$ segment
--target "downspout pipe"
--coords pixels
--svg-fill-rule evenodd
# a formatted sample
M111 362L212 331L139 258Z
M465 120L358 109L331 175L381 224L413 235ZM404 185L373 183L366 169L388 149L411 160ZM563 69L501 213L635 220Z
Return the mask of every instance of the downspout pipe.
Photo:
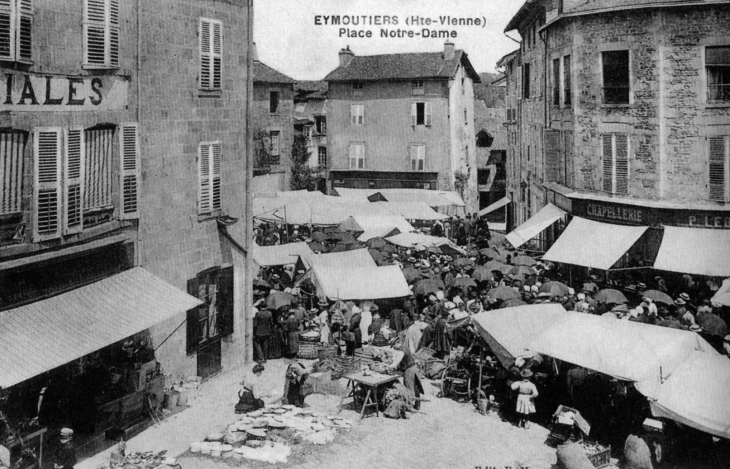
M251 316L253 308L253 298L251 285L253 280L253 268L251 256L251 245L253 238L253 194L252 190L253 168L253 132L251 118L253 91L253 30L254 26L253 17L254 11L253 0L247 0L247 47L246 80L245 123L245 136L246 140L244 156L245 160L245 209L244 213L245 231L245 236L242 247L246 253L244 257L245 283L245 308L244 313L245 323L244 342L245 348L244 359L247 364L253 361L253 317Z

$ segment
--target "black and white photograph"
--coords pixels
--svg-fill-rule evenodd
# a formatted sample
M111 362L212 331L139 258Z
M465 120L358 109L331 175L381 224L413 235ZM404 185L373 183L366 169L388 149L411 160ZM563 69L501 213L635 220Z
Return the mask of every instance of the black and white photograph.
M0 0L0 469L730 469L730 0Z

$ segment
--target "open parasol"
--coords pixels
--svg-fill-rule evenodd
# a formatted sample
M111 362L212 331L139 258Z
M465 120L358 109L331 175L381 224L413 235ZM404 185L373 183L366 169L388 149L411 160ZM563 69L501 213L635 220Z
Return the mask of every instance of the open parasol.
M500 300L519 299L519 294L515 290L510 287L504 286L500 286L493 289L488 292L488 297L495 299Z
M486 262L483 267L490 271L498 271L504 274L508 273L512 270L513 266L510 266L494 260Z
M484 248L479 251L479 253L491 259L493 259L497 260L501 262L505 262L506 258L494 248Z
M527 303L524 301L518 298L513 298L515 299L510 299L506 300L500 305L499 309L518 306L526 305Z
M459 288L476 287L476 283L472 278L468 277L458 277L453 280L451 286Z
M456 259L452 263L452 265L459 267L470 267L474 265L474 262L469 258L464 257Z
M291 305L292 301L297 298L293 295L280 291L272 291L267 298L266 303L267 307L271 309L277 309Z
M474 280L479 282L483 281L487 281L491 280L494 276L492 271L482 266L480 266L473 271L471 276Z
M564 296L569 294L569 287L563 283L558 281L548 281L539 287L539 292L543 292L548 293L552 296Z
M260 278L256 278L253 282L253 286L255 287L262 288L271 288L270 284L264 280Z
M643 292L642 297L647 297L651 299L657 303L661 303L669 305L674 305L674 300L667 294L663 292L656 290L647 290Z
M628 300L623 293L617 290L613 289L603 289L598 291L594 297L595 300L603 302L607 304L613 304L628 303Z
M537 261L533 258L529 256L523 255L517 255L519 256L515 256L512 260L513 265L524 265L529 266L536 265Z
M432 279L423 279L416 283L415 288L414 286L413 293L416 295L426 295L430 293L434 293L439 290L440 286L437 282Z
M387 241L384 238L380 237L375 237L377 238L372 238L365 242L366 246L369 248L374 249L381 248L387 245Z
M532 267L523 265L520 265L512 267L509 273L512 275L523 275L527 276L532 275L536 273L534 269Z
M322 243L327 239L327 235L320 231L316 231L312 233L311 238L313 241L317 242Z
M322 242L315 241L308 244L309 248L313 251L323 253L321 252L326 252L329 250L322 243Z
M429 246L426 250L427 252L431 254L435 254L439 255L442 254L442 250L439 247L435 246Z
M655 324L658 326L667 327L675 329L684 330L688 330L688 328L680 323L680 322L674 319L665 319Z
M730 330L726 322L718 316L710 313L697 314L696 322L699 326L708 333L715 336L724 337L730 334Z
M420 279L422 276L420 270L410 267L409 268L405 268L402 272L406 280L409 284L416 280Z

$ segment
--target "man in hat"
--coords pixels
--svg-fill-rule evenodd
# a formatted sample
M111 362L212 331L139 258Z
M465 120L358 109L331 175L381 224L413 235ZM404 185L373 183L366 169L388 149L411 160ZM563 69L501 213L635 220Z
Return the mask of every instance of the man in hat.
M254 343L257 356L259 362L264 363L269 359L269 345L271 336L273 329L273 317L271 311L265 308L262 308L255 313L254 320Z
M284 324L284 329L287 339L287 356L291 358L296 357L299 347L299 332L301 323L297 318L297 309L290 309L287 320Z
M73 430L69 428L62 428L60 432L60 443L56 449L54 455L54 469L72 469L77 462L76 453L74 446L72 442L73 436Z
M688 327L695 324L695 319L691 312L687 309L686 304L686 300L681 296L675 300L675 304L678 306L676 315L682 325L684 325Z
M435 351L434 357L438 359L442 359L450 354L451 348L451 338L447 326L447 322L450 312L444 307L440 312L440 317L434 327L434 339L432 347Z

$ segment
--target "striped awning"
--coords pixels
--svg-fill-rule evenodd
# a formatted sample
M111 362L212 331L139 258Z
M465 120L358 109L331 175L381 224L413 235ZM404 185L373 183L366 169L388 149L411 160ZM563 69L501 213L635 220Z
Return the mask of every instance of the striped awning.
M9 310L0 313L0 387L9 387L45 372L68 363L149 328L201 304L199 300L178 289L140 267L136 267L86 286L43 300Z

